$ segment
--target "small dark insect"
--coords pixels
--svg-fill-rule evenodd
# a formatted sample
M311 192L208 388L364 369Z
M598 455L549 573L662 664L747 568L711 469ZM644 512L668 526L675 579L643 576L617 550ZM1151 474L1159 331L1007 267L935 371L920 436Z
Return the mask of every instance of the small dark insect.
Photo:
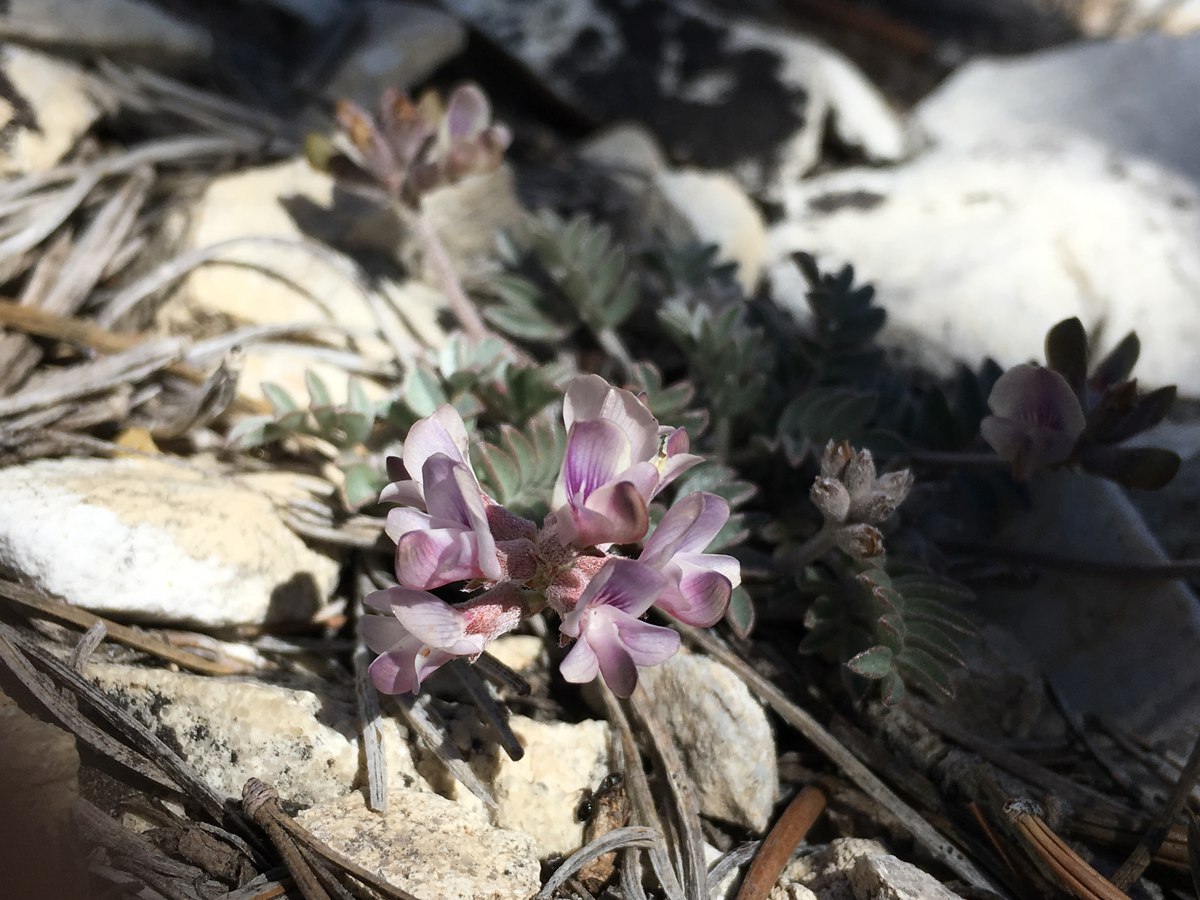
M588 822L596 812L597 805L603 801L605 796L620 788L623 782L623 776L616 771L605 776L594 791L590 789L584 789L583 794L576 809L576 819L581 822Z
M609 773L594 790L587 790L576 809L576 817L584 823L584 844L588 844L604 834L626 825L630 814L628 798L623 783L623 776L619 773ZM591 893L596 894L612 878L616 857L615 852L605 854L590 861L579 870L578 879Z

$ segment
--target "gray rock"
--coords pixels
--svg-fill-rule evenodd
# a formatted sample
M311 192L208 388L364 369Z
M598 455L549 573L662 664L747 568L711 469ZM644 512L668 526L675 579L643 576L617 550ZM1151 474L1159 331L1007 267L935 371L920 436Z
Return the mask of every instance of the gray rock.
M346 97L373 108L382 90L389 87L408 90L462 51L466 43L466 29L457 19L425 4L389 0L372 0L363 5L365 19L361 32L364 36L337 70L326 89L327 95Z
M83 70L73 64L15 45L0 46L0 74L7 82L0 105L0 175L16 175L45 171L53 167L68 153L99 117L102 105L97 102L97 86Z
M889 854L876 856L859 856L850 871L850 884L856 900L961 900L960 896L946 888L935 878L913 865Z
M696 167L729 171L751 190L771 194L809 170L817 160L827 117L839 139L877 160L895 160L904 150L903 129L880 95L846 59L830 49L785 30L727 18L695 0L665 4L650 0L449 0L451 8L538 75L549 89L598 123L633 119L653 129L671 155Z
M100 55L161 70L173 71L194 69L208 61L212 53L213 39L207 30L170 14L153 3L142 0L7 0L0 15L0 38L30 44L59 53L91 57Z
M809 854L797 858L786 867L779 880L779 885L798 884L810 890L821 900L858 900L850 883L850 873L854 870L860 859L887 855L886 847L874 840L855 838L839 838Z
M852 263L862 279L874 283L889 320L882 337L888 345L931 369L949 373L957 360L975 366L988 355L1005 367L1040 357L1046 330L1064 318L1078 315L1091 332L1103 322L1105 349L1134 329L1143 343L1136 375L1148 386L1176 383L1184 394L1200 395L1200 367L1194 366L1194 349L1200 341L1200 256L1200 190L1191 182L1146 162L1119 156L1084 138L1063 136L1034 143L997 143L988 147L939 149L892 170L856 169L814 178L791 188L786 199L787 220L771 231L771 272L776 298L803 316L805 285L786 254L797 249L814 252L824 267Z
M167 743L221 796L240 799L244 783L254 776L274 786L283 799L303 806L347 794L360 778L360 750L352 699L317 695L307 690L290 689L256 680L213 678L152 668L94 663L85 673L109 695ZM392 720L382 720L387 776L391 786L427 790L416 771L406 740Z
M1164 168L1200 182L1200 158L1194 150L1200 143L1200 106L1193 102L1196 84L1200 81L1200 37L1174 38L1161 35L1145 35L1127 40L1076 44L1020 58L974 61L963 67L914 111L915 123L941 145L970 146L991 145L1000 137L1009 142L1018 138L1031 143L1065 133L1087 135L1124 158L1150 159Z
M659 666L641 670L639 689L650 691L656 709L678 743L689 778L694 782L702 814L760 831L766 828L778 791L777 761L774 737L764 711L741 680L723 664L703 656L679 654Z
M1186 749L1200 717L1200 669L1195 664L1200 648L1200 602L1186 584L1170 581L1141 583L1132 591L1129 584L1102 577L1092 578L1043 570L1034 589L990 589L979 594L980 610L1016 634L1076 712L1104 715L1131 732L1171 742ZM1063 472L1041 474L1032 484L1035 507L1010 519L995 540L999 545L1109 561L1148 561L1165 559L1163 551L1124 492L1109 481Z
M491 827L444 797L416 791L390 790L386 816L368 810L360 793L323 803L297 815L297 821L321 840L399 888L427 900L526 900L541 888L540 869L534 840L526 834Z
M310 26L319 28L329 25L338 17L345 14L348 8L348 0L243 0L244 3L258 3L271 6L303 21Z
M139 620L209 628L307 619L332 592L338 576L338 562L309 548L281 521L270 498L217 473L140 459L71 459L39 461L0 470L0 563L48 591L96 612Z

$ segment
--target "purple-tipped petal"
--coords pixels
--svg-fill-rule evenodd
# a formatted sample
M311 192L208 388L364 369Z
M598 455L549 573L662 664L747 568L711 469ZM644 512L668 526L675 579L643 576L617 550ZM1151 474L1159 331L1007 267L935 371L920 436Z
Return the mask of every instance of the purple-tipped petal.
M567 682L582 684L592 681L599 672L599 665L596 655L586 641L578 639L560 664L560 672Z
M660 664L672 656L678 651L681 641L680 635L672 629L647 623L631 616L613 613L614 624L620 641L632 662L639 666L651 666ZM603 671L603 660L600 665Z
M404 534L397 543L395 566L397 580L406 588L426 590L481 576L473 533L458 527L412 531Z
M605 420L589 420L575 423L570 429L560 478L565 498L585 499L590 493L610 482L616 475L629 468L633 461L629 442L624 432L615 424Z
M425 591L415 590L405 590L393 601L392 610L394 615L407 630L424 644L454 653L464 653L470 650L460 651L454 648L465 638L465 619L461 612L439 598Z
M726 611L732 591L732 585L729 579L716 571L700 570L681 574L678 586L671 586L660 595L655 605L683 623L697 627L709 627L720 621Z
M1053 370L1023 363L1008 370L996 383L987 403L994 414L981 423L981 434L1001 457L1012 463L1017 477L1026 477L1033 471L1065 461L1069 458L1086 426L1086 418L1078 399L1063 376Z
M399 504L405 506L423 510L426 506L420 484L411 480L390 483L383 488L379 497L379 501Z
M631 392L615 388L598 375L585 375L574 378L568 387L564 402L564 420L568 429L581 421L604 420L614 423L628 438L634 460L648 460L656 454L658 447L658 422L646 406Z
M412 426L404 443L402 457L405 468L413 477L414 481L421 480L425 462L432 456L440 453L468 467L467 458L468 438L465 426L460 414L448 404L442 404L432 415L420 420Z
M680 453L675 455L670 455L658 463L659 475L657 483L651 492L654 497L681 475L703 461L703 458L697 455L685 453Z
M397 542L407 533L433 527L432 518L429 514L410 507L399 507L389 511L385 521L385 532L393 542Z
M580 598L579 606L609 606L633 616L639 616L646 612L668 582L661 573L639 561L614 557L610 559L591 581Z
M454 89L448 100L445 118L446 133L452 144L475 137L484 131L491 119L491 107L487 97L476 84L463 84Z
M599 622L589 630L588 642L597 660L601 676L615 695L624 699L630 697L637 684L637 668L628 651L621 642L614 624L606 620L602 628ZM596 618L610 618L601 614ZM597 632L593 638L592 631Z
M647 541L638 560L657 568L664 564L677 554L703 551L726 523L730 515L727 501L712 493L698 492L682 497L666 513L653 534Z
M488 524L487 512L475 477L466 466L442 454L435 454L426 461L423 472L426 501L431 515L467 527L473 536L473 548L472 561L483 576L495 580L500 578L500 570L496 555L495 541Z
M403 625L393 616L363 615L360 620L360 631L363 641L369 649L377 653L384 653L411 635Z
M647 507L641 494L632 483L623 481L602 488L592 493L575 519L576 533L573 543L577 546L584 547L612 543L631 543L640 540L646 533L649 523Z

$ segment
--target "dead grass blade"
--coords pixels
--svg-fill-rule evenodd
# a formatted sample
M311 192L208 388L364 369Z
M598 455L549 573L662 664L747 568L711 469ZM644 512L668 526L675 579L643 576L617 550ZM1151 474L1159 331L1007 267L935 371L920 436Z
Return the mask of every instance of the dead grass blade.
M220 675L243 674L253 670L249 667L217 663L195 654L178 649L163 640L110 620L58 599L44 595L28 587L12 582L0 580L0 597L9 600L42 617L87 629L100 625L104 627L106 636L117 642L175 664L186 670L206 675Z

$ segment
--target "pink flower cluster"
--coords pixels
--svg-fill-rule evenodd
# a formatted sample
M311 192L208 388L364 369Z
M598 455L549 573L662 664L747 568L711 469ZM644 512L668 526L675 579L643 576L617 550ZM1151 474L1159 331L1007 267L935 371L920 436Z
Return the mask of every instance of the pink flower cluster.
M413 426L403 446L402 461L409 478L388 485L380 499L401 504L389 513L385 531L396 544L395 568L398 586L369 594L366 604L389 615L363 617L363 640L379 655L369 669L374 684L383 693L417 692L424 679L454 657L476 658L491 641L517 627L523 619L549 609L559 616L561 640L575 642L560 665L564 679L581 684L600 674L616 695L628 697L636 687L638 666L658 665L676 652L680 640L676 631L640 619L653 605L686 624L705 627L719 622L740 579L739 563L732 557L703 552L730 516L726 502L716 495L694 492L670 507L648 539L650 501L669 483L701 459L688 451L688 437L682 429L663 428L637 396L591 374L573 379L565 396L566 451L548 515L541 526L508 511L481 489L468 459L468 434L459 414L447 404ZM476 595L458 605L445 602L429 590L460 582ZM629 546L645 541L636 559L612 551L613 545Z

